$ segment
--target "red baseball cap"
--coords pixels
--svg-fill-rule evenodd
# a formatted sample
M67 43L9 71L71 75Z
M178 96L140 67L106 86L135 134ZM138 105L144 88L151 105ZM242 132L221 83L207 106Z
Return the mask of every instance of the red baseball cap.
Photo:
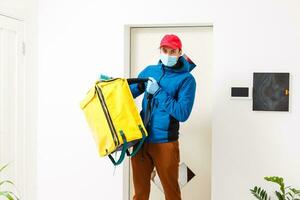
M168 47L174 49L182 49L182 45L181 41L179 37L173 34L168 34L164 36L161 41L160 46L161 47L166 46L164 47Z

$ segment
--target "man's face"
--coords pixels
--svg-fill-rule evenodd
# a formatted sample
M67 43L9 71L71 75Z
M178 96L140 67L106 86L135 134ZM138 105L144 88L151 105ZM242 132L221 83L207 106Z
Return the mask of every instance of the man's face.
M178 49L180 48L174 49L167 47L161 47L160 50L160 52L168 55L169 56L176 56L178 58L180 55L181 57L182 50Z

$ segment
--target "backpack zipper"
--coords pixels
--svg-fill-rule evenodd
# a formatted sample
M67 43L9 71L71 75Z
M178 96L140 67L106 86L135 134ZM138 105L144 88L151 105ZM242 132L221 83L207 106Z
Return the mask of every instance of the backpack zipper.
M115 146L118 146L120 143L114 126L112 122L112 120L107 107L103 94L100 87L96 85L96 92L100 101L101 104L106 118L110 129L113 140L114 140Z

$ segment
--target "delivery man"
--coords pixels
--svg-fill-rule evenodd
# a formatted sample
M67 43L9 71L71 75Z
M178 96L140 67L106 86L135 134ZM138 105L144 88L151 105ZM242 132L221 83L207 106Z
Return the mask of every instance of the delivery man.
M182 55L182 43L178 36L172 34L168 34L163 37L160 43L160 59L158 64L149 66L140 72L138 78L150 78L146 84L141 83L131 85L130 88L134 98L138 96L146 91L143 99L142 106L141 116L144 122L147 126L146 128L149 134L146 142L136 156L131 158L133 174L134 189L135 193L133 199L136 200L149 200L151 181L151 174L155 167L163 187L166 200L181 200L181 193L178 181L180 156L178 139L179 137L179 122L183 122L187 120L192 110L195 95L196 85L195 79L190 72L196 65L187 57ZM152 111L145 115L148 108ZM152 99L146 97L150 94Z

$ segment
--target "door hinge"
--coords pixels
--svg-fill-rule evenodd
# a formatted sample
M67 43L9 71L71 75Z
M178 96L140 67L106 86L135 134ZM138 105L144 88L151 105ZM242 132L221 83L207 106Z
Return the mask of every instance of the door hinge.
M25 55L26 49L26 47L25 42L22 42L22 51L23 55Z

